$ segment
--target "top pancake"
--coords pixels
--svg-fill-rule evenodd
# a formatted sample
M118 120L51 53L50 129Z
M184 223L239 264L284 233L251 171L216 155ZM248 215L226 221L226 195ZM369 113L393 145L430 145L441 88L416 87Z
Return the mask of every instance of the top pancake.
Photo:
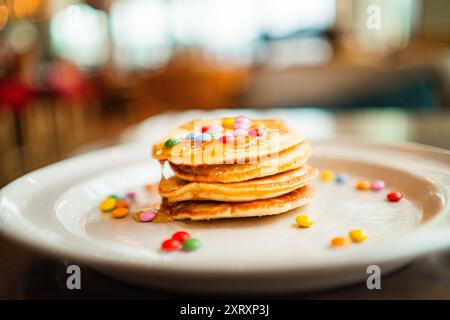
M168 161L175 164L189 166L221 164L235 164L256 163L265 157L276 154L303 142L304 140L299 134L288 127L283 120L265 119L253 119L250 124L250 128L258 128L263 134L258 137L253 137L248 135L233 137L233 133L233 129L224 125L224 132L219 134L210 141L206 141L200 142L185 138L188 133L193 132L202 133L202 127L210 128L223 125L223 119L209 120L203 120L199 119L190 121L174 129L168 136L156 143L153 147L153 157L161 161ZM179 143L170 147L164 145L166 141L171 138L179 138ZM233 138L231 142L225 143L218 140L224 134Z

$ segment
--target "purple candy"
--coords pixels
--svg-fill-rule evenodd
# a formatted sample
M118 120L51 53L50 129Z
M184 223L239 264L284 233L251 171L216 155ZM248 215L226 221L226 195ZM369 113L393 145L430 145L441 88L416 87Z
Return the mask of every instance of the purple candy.
M126 194L126 198L128 198L130 200L134 201L136 198L136 192L129 192Z
M152 210L149 210L142 212L139 216L141 222L148 222L152 221L155 217L156 216L156 212Z

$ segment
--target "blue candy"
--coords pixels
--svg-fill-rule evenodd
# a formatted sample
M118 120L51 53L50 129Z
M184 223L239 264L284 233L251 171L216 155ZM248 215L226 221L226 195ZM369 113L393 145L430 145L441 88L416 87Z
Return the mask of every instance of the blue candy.
M205 134L201 134L201 140L204 141L211 141L212 137L210 134L204 133Z
M194 132L189 132L188 134L187 132L185 139L187 140L191 140L195 139L196 135L196 133Z
M336 176L336 183L341 184L345 184L348 180L348 175L345 173L338 173Z

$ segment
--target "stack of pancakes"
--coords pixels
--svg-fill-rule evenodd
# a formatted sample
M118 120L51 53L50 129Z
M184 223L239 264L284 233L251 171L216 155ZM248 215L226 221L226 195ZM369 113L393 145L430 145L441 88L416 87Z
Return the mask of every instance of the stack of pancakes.
M161 209L172 218L178 220L186 219L203 220L222 218L251 217L279 214L307 204L313 196L314 190L308 184L317 174L317 170L306 164L311 154L310 144L280 120L264 119L247 119L245 128L233 126L234 118L211 120L194 120L186 123L175 129L165 138L153 146L153 156L163 164L168 162L173 173L171 177L162 176L158 192L163 198Z

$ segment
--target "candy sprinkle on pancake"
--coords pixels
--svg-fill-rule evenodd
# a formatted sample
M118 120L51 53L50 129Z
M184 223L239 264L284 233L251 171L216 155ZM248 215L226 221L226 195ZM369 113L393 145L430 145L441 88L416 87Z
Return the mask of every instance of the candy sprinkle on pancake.
M211 120L196 120L190 121L175 129L167 136L153 146L153 156L160 161L167 161L180 165L192 165L233 164L256 163L260 159L275 154L299 144L305 141L299 134L291 129L281 120L265 119L249 120L248 126L244 129L240 127L228 128L225 119ZM216 131L208 134L209 130Z
M162 197L166 198L170 202L176 202L192 200L207 200L233 202L240 202L277 197L290 192L309 183L318 173L317 169L307 165L302 167L284 172L274 175L242 182L228 183L219 183L189 182L174 176L168 179L162 179L160 184L159 191Z
M308 142L305 142L283 151L279 155L272 157L266 157L260 160L259 164L233 164L189 166L171 164L171 168L176 176L185 180L195 182L216 182L225 183L245 181L261 177L268 176L298 168L305 165L311 155L311 148Z
M169 214L174 220L183 220L187 219L196 220L204 220L228 218L253 217L257 217L280 214L305 205L311 200L314 194L314 189L310 186L305 186L288 193L274 198L244 202L224 202L202 201L189 201L177 203L170 203L164 199L161 209Z

